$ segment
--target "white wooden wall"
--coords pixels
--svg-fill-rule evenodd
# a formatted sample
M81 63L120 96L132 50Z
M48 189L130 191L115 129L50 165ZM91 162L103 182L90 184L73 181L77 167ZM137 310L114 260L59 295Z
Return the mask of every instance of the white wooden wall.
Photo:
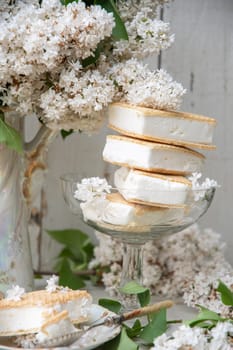
M233 192L233 153L232 149L233 121L233 0L174 0L169 6L164 9L164 20L170 22L173 31L177 36L172 48L162 54L162 65L176 80L181 82L188 89L182 108L183 110L202 114L216 118L218 122L215 138L217 150L205 152L207 158L205 170L206 175L217 180L222 187L218 190L213 203L209 211L201 221L202 227L210 227L222 234L223 240L227 241L227 257L233 264L233 256L231 252L233 247L233 212L232 208ZM78 221L78 218L70 213L62 198L59 181L59 176L66 172L82 172L88 176L105 176L109 170L108 166L102 161L101 154L105 141L105 137L108 132L105 126L98 135L88 136L77 134L71 136L64 141L59 136L51 146L49 153L49 167L45 189L48 208L47 214L44 218L40 260L42 269L51 269L54 264L54 259L60 247L48 238L45 229L79 228L93 235L92 231ZM35 267L38 267L38 247L36 233L34 233L33 242L33 254ZM157 68L157 57L149 61L150 67Z

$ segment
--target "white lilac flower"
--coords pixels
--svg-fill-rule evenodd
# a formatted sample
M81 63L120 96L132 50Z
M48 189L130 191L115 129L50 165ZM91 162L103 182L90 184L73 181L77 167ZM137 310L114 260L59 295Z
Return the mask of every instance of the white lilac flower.
M40 6L38 1L26 1L16 1L14 6L5 6L1 9L0 58L0 83L1 89L4 93L0 98L3 105L7 105L15 109L24 116L33 112L37 112L41 118L41 108L46 122L61 120L68 124L69 120L80 119L80 113L91 118L81 123L83 128L92 131L99 125L100 116L98 112L104 108L111 100L113 93L112 83L97 72L84 73L84 77L76 79L75 88L79 84L83 86L80 96L85 91L80 103L78 103L78 94L76 101L70 94L70 102L67 106L67 96L58 91L61 71L69 70L70 62L77 62L93 54L99 42L111 35L114 24L113 14L107 12L99 6L93 6L87 7L82 1L76 2L63 6L59 0L48 1L44 0ZM73 64L75 71L77 71L77 64ZM79 114L74 112L79 109ZM53 89L47 89L53 85ZM86 89L83 88L86 83ZM4 15L6 11L8 15Z
M214 187L218 187L218 185L217 181L212 179L206 178L202 184L201 183L201 187L205 189L209 189Z
M117 263L113 263L110 267L110 272L108 273L103 273L102 280L106 288L107 293L112 296L116 295L116 286L119 286L121 277L122 269L121 265Z
M109 236L104 235L97 231L95 233L99 243L94 249L95 254L95 258L90 264L91 268L98 265L105 266L111 265L112 262L120 262L122 258L123 249L121 244L116 240L114 240ZM106 247L103 249L104 245Z
M17 285L13 286L12 287L12 288L6 291L6 299L9 300L17 301L21 300L21 298L25 293L25 289L20 287Z
M182 350L186 348L187 346L187 350L189 348L193 350L206 350L207 340L202 329L198 328L192 328L182 325L179 329L173 332L172 336L163 336L162 338L158 337L154 342L154 347L151 348L151 350Z
M209 189L213 187L217 187L218 186L217 181L207 178L201 183L198 181L202 176L202 174L197 172L195 173L193 173L189 178L189 179L192 183L192 188L195 189Z
M211 336L210 347L209 345L210 350L228 350L232 349L233 335L233 324L229 322L218 322L216 326L211 331Z
M31 334L23 335L22 335L15 337L14 342L15 345L20 348L34 348L35 346L35 339L36 337L34 333Z
M220 295L217 291L217 288L220 280L225 284L231 289L233 290L233 272L231 266L227 263L222 262L220 267L216 267L209 271L205 272L199 272L194 278L184 289L184 293L183 298L185 303L189 306L194 307L198 304L199 305L203 305L208 308L222 315L222 317L233 317L233 313L232 308L228 306L223 304L221 300Z
M146 107L161 109L177 109L181 106L182 98L186 91L181 84L176 82L172 80L171 76L164 70L160 69L147 75L145 81L141 80L136 81L132 85L128 91L127 99L130 103Z
M197 172L193 172L191 176L189 176L189 179L192 183L192 188L196 188L198 183L198 180L202 177L202 173Z
M194 200L197 201L205 197L206 193L209 189L218 187L218 182L212 179L206 178L203 182L199 182L199 180L202 176L202 174L197 172L195 172L188 178L192 183L192 189L194 190L193 194L194 196Z
M187 326L183 325L176 330L169 336L165 334L155 339L154 345L151 350L212 350L228 350L232 349L231 342L233 337L228 335L233 333L233 325L229 322L219 322L216 326L210 330L206 330L198 327L191 328Z
M74 194L74 198L85 202L90 201L96 197L102 198L104 199L106 195L106 193L110 193L111 187L108 183L106 179L102 179L98 177L93 177L89 178L85 178L81 180L81 183L77 183L77 190L75 190Z
M140 58L170 46L174 38L170 33L169 25L156 19L156 8L168 0L139 0L117 1L117 6L128 30L129 40L116 42L111 39L112 30L115 24L112 13L107 12L99 6L93 6L87 7L82 1L70 3L64 7L59 0L43 0L40 5L38 0L15 0L14 5L2 4L0 11L1 30L0 35L0 103L14 109L22 115L36 114L48 127L56 130L65 129L81 130L90 133L97 131L104 120L106 107L113 101L126 101L130 103L155 108L174 109L178 108L185 90L168 75L164 71L152 72L138 62L125 59L133 56ZM93 55L100 42L104 43L104 51L95 65L83 67L83 60Z
M85 123L89 122L89 124L99 120L104 120L104 116L103 111L112 100L114 95L114 85L112 81L97 70L82 71L79 61L71 64L66 68L61 71L60 77L58 83L53 87L52 87L41 95L41 102L40 106L43 112L43 120L53 129L55 124L62 129L65 123L67 125L64 129L72 129L86 131L86 130L91 130L91 125L86 128Z
M153 72L148 69L147 65L141 63L135 59L131 59L124 63L118 63L110 69L110 77L115 82L116 90L115 98L132 104L151 108L164 109L178 109L182 101L182 97L186 91L182 86L182 85L172 80L172 77L164 70L158 70Z
M164 22L160 20L154 19L149 18L143 11L139 11L135 16L132 21L125 23L127 31L129 36L129 40L123 40L117 41L114 45L113 54L117 56L122 57L126 59L133 57L141 59L147 57L152 54L159 54L160 50L164 50L171 46L174 41L174 35L170 33L170 28L169 24Z
M133 19L134 17L138 12L138 11L142 11L147 15L157 15L157 10L160 5L168 4L167 3L171 0L152 0L154 1L148 0L126 0L128 1L122 0L117 0L117 5L119 9L120 14L124 21L128 20L128 21Z
M203 282L208 280L207 276L216 276L233 275L233 269L226 261L224 257L224 251L225 245L220 241L221 236L210 229L200 230L197 225L191 227L164 240L152 241L144 245L143 264L143 277L144 285L150 288L151 292L154 294L174 297L181 296L185 293L185 302L193 306L196 304L208 305L207 300L209 296L209 288L206 283L196 281L197 276L203 276ZM110 266L116 262L120 267L122 262L123 246L116 240L103 234L98 233L97 237L100 244L94 249L95 258L91 265L94 266ZM120 275L120 268L118 273L110 269L110 273L105 273L103 281L106 288L112 292L116 290ZM223 279L228 286L229 280ZM217 306L219 306L220 300L218 297ZM224 310L225 314L230 310ZM208 295L203 294L205 290Z
M55 0L52 2L46 0L42 2L41 8L38 3L22 5L18 12L13 16L8 19L2 29L1 38L0 42L6 55L13 60L9 61L10 74L25 75L36 75L43 72L50 71L69 57L75 57L76 59L85 58L91 55L100 41L111 35L114 22L112 14L105 11L98 6L93 6L86 8L85 4L81 1L62 6L59 0Z
M54 275L52 275L47 281L46 279L47 285L45 288L48 292L52 292L51 293L56 291L58 287L58 283L59 279L58 276Z

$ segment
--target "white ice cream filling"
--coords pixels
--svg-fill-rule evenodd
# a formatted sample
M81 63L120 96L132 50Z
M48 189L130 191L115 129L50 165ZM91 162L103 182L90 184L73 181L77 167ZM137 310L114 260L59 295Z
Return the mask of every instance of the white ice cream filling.
M74 327L72 323L69 319L62 319L64 320L60 320L58 323L54 323L47 326L44 332L42 331L38 332L35 337L36 342L41 343L42 343L49 340L50 339L54 339L54 338L69 334L74 332L78 329Z
M130 203L124 203L111 201L107 199L104 200L104 204L101 208L98 206L98 202L95 200L80 204L82 209L84 218L86 221L89 220L95 222L102 222L114 225L132 226L150 226L163 223L164 221L169 222L173 222L179 220L183 217L184 213L184 208L173 208L169 209L143 206L136 206Z
M180 172L190 173L195 172L200 170L203 164L204 158L193 152L189 152L177 147L177 150L166 147L156 148L149 145L151 144L138 143L125 140L110 138L107 139L103 152L103 157L105 161L116 163L127 166L142 169L161 169Z
M77 322L82 316L86 318L89 316L91 301L86 298L80 298L77 300L71 300L66 303L62 304L57 303L53 305L47 306L40 305L36 306L35 305L31 306L18 307L2 309L0 312L0 318L1 330L0 334L21 334L25 333L36 332L40 330L41 326L45 323L49 313L54 311L59 312L64 310L68 310L68 315L72 322Z
M129 133L140 135L144 135L151 138L170 139L178 140L186 142L210 144L212 143L215 124L202 119L199 120L190 118L183 118L178 116L174 117L167 112L167 116L161 116L156 114L152 115L145 115L142 110L135 108L129 108L117 105L111 105L109 108L109 124L121 130L124 130Z
M115 171L114 178L114 182L119 191L126 200L139 200L145 202L157 204L170 205L180 205L184 204L186 199L189 187L187 184L181 182L171 181L164 179L160 177L155 177L142 174L137 172L132 169L122 167Z

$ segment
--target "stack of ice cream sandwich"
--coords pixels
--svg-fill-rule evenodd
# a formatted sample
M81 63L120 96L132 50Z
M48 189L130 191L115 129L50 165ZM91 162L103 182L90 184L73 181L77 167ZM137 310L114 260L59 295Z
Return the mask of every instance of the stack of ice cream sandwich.
M184 213L187 212L186 199L192 186L189 175L200 171L204 162L205 156L193 149L214 149L212 142L216 121L208 117L187 113L172 111L165 111L129 105L122 103L114 103L109 106L108 114L109 120L109 127L119 134L108 135L103 152L103 159L119 167L114 174L114 185L117 191L107 195L104 200L97 198L81 204L84 219L106 224L123 226L129 228L155 225L178 221L184 217Z
M214 130L216 123L215 119L190 113L171 111L165 111L135 106L123 103L113 103L108 109L109 127L120 134L108 135L103 152L103 159L120 167L114 173L114 183L119 193L109 195L107 205L99 210L102 220L111 224L122 225L137 225L143 221L144 226L164 221L164 217L176 218L182 215L187 194L192 184L188 179L189 175L195 172L200 172L205 159L204 155L193 149L214 149L215 147L212 143Z

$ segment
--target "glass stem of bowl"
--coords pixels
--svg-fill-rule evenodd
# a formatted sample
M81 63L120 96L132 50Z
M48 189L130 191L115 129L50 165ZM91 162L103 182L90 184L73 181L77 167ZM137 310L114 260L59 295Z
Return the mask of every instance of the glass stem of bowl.
M139 307L138 297L134 294L125 294L122 290L128 283L133 281L139 283L137 284L142 284L143 277L142 274L143 252L143 248L144 242L140 243L130 242L123 242L123 261L121 278L120 285L120 295L121 301L125 310L131 310L135 308Z

